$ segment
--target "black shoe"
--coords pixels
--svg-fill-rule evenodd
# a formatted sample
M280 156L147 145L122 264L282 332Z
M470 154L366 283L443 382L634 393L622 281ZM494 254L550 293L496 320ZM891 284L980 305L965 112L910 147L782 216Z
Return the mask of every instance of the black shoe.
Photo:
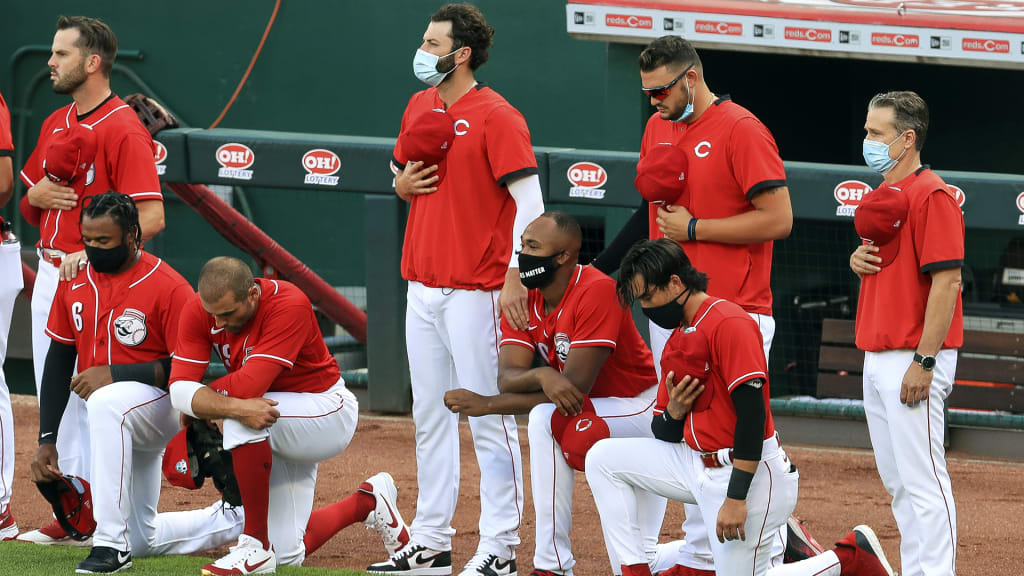
M91 550L90 555L77 566L76 573L83 574L113 574L132 567L131 552L123 552L110 547L100 546L94 546Z

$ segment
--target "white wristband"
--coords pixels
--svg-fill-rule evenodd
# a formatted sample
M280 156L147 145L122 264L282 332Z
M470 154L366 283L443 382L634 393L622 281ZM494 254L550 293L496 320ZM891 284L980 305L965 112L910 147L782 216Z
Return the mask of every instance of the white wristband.
M169 389L172 405L177 410L194 418L198 418L192 408L192 401L194 396L200 388L205 387L201 383L189 381L178 381L171 384Z

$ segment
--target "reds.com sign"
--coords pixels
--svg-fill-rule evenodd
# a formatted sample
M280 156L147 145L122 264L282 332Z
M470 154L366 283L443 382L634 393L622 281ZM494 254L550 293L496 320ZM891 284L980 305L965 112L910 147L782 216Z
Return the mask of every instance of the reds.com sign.
M838 184L834 189L834 197L839 204L836 210L836 215L852 217L857 207L863 199L872 189L870 185L858 180L847 180Z
M156 140L153 140L154 146L154 159L156 166L157 173L161 176L165 174L166 170L164 163L167 157L167 149L162 143Z
M218 176L222 178L248 180L252 179L253 171L248 169L255 163L255 156L252 150L243 144L237 143L228 143L219 147L215 153L215 159L222 166L218 171Z
M785 27L784 37L788 40L795 40L817 42L831 42L832 38L832 32L828 29L793 27Z
M646 16L615 14L607 14L605 20L607 26L613 27L641 29L653 29L653 18Z
M573 164L567 169L567 178L572 185L569 191L569 197L575 197L597 199L602 199L606 191L600 188L608 181L608 175L604 168L598 164L584 161Z
M1010 52L1010 45L1009 41L1001 40L974 38L964 38L962 41L962 49L965 51L995 53L1003 53L1005 54Z
M743 27L741 23L716 21L699 20L695 22L695 28L696 32L701 33L724 35L731 35L740 36L743 32Z
M314 149L306 152L303 156L301 162L302 166L307 172L304 178L304 184L314 184L334 186L338 184L339 177L334 175L340 170L340 159L334 152L324 149Z
M902 48L916 48L920 46L920 41L919 36L910 34L888 33L872 33L871 38L872 45L879 46Z

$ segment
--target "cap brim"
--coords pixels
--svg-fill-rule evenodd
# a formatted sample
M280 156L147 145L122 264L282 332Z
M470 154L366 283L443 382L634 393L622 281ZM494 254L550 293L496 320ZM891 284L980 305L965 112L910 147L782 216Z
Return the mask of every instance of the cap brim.
M876 245L879 250L873 254L883 259L877 265L884 268L894 261L899 251L900 245L900 234L897 234L891 241L883 245Z

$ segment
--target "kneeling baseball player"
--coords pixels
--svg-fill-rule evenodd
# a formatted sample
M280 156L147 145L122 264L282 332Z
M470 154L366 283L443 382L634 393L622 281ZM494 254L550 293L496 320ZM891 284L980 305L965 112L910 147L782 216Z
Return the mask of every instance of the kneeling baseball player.
M636 502L642 493L651 492L699 506L710 534L716 574L768 574L773 534L785 524L796 504L798 475L779 443L769 406L767 369L758 327L743 310L728 301L706 294L707 277L692 267L683 249L671 240L640 241L629 250L620 267L617 290L624 303L639 301L646 316L659 326L672 331L661 360L663 379L652 425L655 438L612 438L596 443L586 456L586 473L596 501L613 568L627 576L650 575ZM893 575L875 534L867 526L858 526L832 550L770 571L771 575Z
M244 527L236 545L226 556L201 568L204 575L275 573L277 565L301 565L305 557L346 525L363 521L380 532L390 553L395 553L409 541L408 531L395 506L397 491L389 474L377 474L361 486L358 493L331 506L312 512L318 463L345 451L357 426L358 406L355 396L346 388L337 363L325 347L310 300L290 282L254 278L247 264L234 258L220 257L210 260L201 270L198 293L182 310L177 343L171 367L170 392L173 406L194 419L223 419L223 448L231 453L232 466L245 512ZM209 363L212 346L230 373L206 386L199 383Z
M567 213L552 211L541 215L525 228L519 257L521 282L529 289L529 329L519 332L503 319L499 356L499 395L487 397L460 388L446 393L445 404L454 412L470 415L529 413L531 474L536 523L536 543L533 576L572 574L575 562L569 540L572 519L573 469L582 470L585 452L593 442L606 437L651 437L650 422L658 385L651 354L636 329L629 310L619 304L613 280L595 268L578 265L581 236L579 224ZM638 496L638 513L644 547L654 554L666 504L664 497L646 493ZM533 358L538 352L547 365L533 369Z

